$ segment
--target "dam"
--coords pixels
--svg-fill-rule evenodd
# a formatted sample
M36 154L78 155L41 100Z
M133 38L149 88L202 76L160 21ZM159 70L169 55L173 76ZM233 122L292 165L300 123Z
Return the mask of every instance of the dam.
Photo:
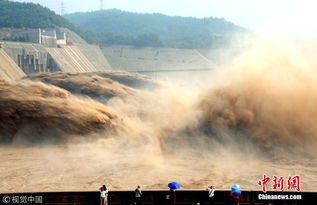
M25 76L25 74L17 65L7 54L1 47L0 49L0 77L5 80L11 80L18 79Z
M297 170L303 177L303 187L308 187L307 192L276 192L267 194L300 195L303 199L296 201L280 201L268 200L262 201L258 197L261 192L253 191L244 191L241 200L241 204L316 204L316 193L310 191L316 191L315 162L311 159L295 159L285 166L284 159L272 164L265 159L260 164L257 156L255 161L247 161L248 154L242 153L244 156L233 162L230 148L223 157L222 150L204 143L205 137L212 137L213 133L208 133L199 140L194 140L200 130L214 131L210 125L216 125L220 122L224 122L223 126L244 125L247 131L252 124L254 115L252 108L257 108L259 97L252 101L254 95L262 97L261 103L265 102L269 104L273 102L260 87L254 92L246 92L250 85L237 82L230 87L219 87L217 92L210 90L211 95L196 100L204 108L187 106L187 97L177 102L167 89L166 93L146 93L140 90L132 89L132 76L125 76L128 72L141 73L160 79L193 78L197 73L197 79L208 77L207 73L214 67L213 63L194 50L158 48L149 47L143 48L120 46L104 48L82 42L79 37L68 32L58 34L53 32L37 30L42 40L27 43L5 41L1 42L0 55L0 78L9 81L19 79L34 73L45 72L42 81L46 83L32 82L22 82L19 86L3 84L4 90L15 90L16 86L20 94L2 96L11 97L5 105L3 114L10 117L2 122L9 122L11 128L16 128L15 124L10 124L9 120L14 120L23 132L17 134L28 136L40 128L58 128L62 125L74 125L73 130L86 130L80 120L84 118L93 131L100 126L106 130L113 125L123 134L95 144L89 143L78 149L78 144L56 147L39 147L12 150L2 149L2 163L6 165L1 168L2 190L16 192L0 195L6 199L16 197L24 199L39 196L44 204L99 204L99 192L80 192L82 190L94 190L101 181L117 185L116 190L109 193L110 204L133 204L133 191L124 191L128 180L143 184L140 180L144 179L148 189L164 189L165 184L153 182L154 178L162 183L167 177L178 177L188 183L187 188L200 188L218 179L219 189L224 189L227 184L237 180L239 184L251 185L245 189L255 190L257 176L268 167L272 170L282 167L275 174L287 176L290 170ZM179 190L177 194L177 204L207 204L206 190ZM144 191L144 204L168 204L167 190L153 191ZM166 138L164 150L174 151L175 142L194 147L191 158L187 149L182 150L186 155L171 153L169 159L163 151L165 158L161 159L161 137ZM95 102L104 100L104 92L85 100L92 92L86 89L88 84L93 86L101 84L90 89L110 91L112 98L117 98L109 104ZM215 198L215 204L230 204L229 192L219 190ZM302 115L291 107L290 111L297 116L311 120L313 111L309 110ZM67 99L65 82L78 82L74 86L67 89L74 94ZM41 105L47 105L53 109L52 115L30 117L30 114L49 114L41 110L51 110ZM54 76L52 72L61 72L55 78L55 87L44 85L49 83L45 78L52 80ZM219 113L216 115L208 115L196 118L196 111L203 113ZM16 116L22 113L26 114L24 119L32 121L29 125ZM235 102L245 96L240 102L254 103L245 105L240 113L241 104ZM119 91L126 91L128 95L117 95L114 84ZM103 73L110 70L128 71L125 73ZM112 113L112 109L119 112L118 122ZM125 87L115 83L108 78L131 86ZM29 103L32 96L38 96L36 103ZM310 126L304 127L298 133L306 133ZM236 95L235 88L240 86L244 89ZM37 191L40 190L48 192L22 193L28 190ZM136 145L141 155L133 155ZM279 114L282 109L277 109L273 112L275 117ZM279 102L289 100L289 95L284 98L279 98ZM201 152L207 148L204 158L196 151ZM184 133L189 134L184 141L180 140ZM268 121L260 118L258 126ZM147 78L135 77L134 80L138 79L147 82ZM45 123L53 118L53 126ZM265 79L263 88L270 86ZM272 136L280 136L279 129ZM46 138L47 132L43 129L42 135ZM125 115L130 112L136 112L133 116ZM283 96L284 89L276 96ZM27 106L20 106L24 99ZM224 159L230 160L224 167ZM105 163L99 162L109 156ZM308 138L307 143L316 142ZM196 126L191 127L193 118ZM84 108L89 108L91 115L87 112ZM167 170L162 164L169 164ZM239 122L235 123L234 113ZM135 170L137 175L133 175L131 170ZM272 108L279 108L276 103ZM275 120L268 118L275 125ZM242 167L240 161L247 165ZM245 79L253 79L251 75ZM79 192L63 192L75 190ZM109 174L105 177L104 170ZM250 72L240 72L246 75ZM315 85L310 90L315 91ZM71 130L65 126L65 131ZM131 135L138 137L130 139ZM257 143L259 147L264 143ZM307 106L293 106L298 107L311 107ZM26 110L19 111L20 107ZM304 166L298 167L301 162ZM83 88L81 93L78 88ZM49 192L53 190L61 192Z
M97 45L89 44L77 34L70 30L65 28L51 29L53 28L41 29L20 29L0 28L0 39L12 39L25 37L27 34L28 42L22 42L2 41L0 44L2 51L2 59L5 59L6 65L10 62L10 66L6 70L1 67L0 78L13 80L17 77L40 72L59 72L80 73L113 70L145 74L155 79L167 80L176 79L183 79L187 80L195 78L197 82L216 66L211 60L207 58L195 49L185 49L154 47L141 47L114 45L101 48ZM11 73L18 72L17 76L11 76L6 74L10 68Z
M7 80L15 80L29 74L41 72L62 72L77 73L112 70L112 69L106 58L102 54L100 48L96 45L92 45L87 43L73 32L72 32L67 29L10 29L2 28L0 31L0 39L6 37L17 37L27 35L28 37L28 42L0 41L0 61L1 63L0 78Z
M143 47L141 48L132 46L128 46L112 45L114 46L103 47L102 51L107 58L112 68L116 70L119 70L147 75L155 79L176 81L180 79L184 81L194 81L199 82L212 70L217 67L213 62L202 55L198 50L194 49L163 48L161 47Z

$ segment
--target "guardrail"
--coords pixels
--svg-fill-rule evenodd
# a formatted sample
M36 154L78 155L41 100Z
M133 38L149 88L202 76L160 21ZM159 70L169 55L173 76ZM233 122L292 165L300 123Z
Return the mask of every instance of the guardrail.
M0 194L0 204L32 204L63 205L99 205L100 202L99 197L99 192L45 192L23 193L8 193ZM317 192L269 192L265 193L257 191L243 191L243 192L240 198L240 205L309 205L313 205L317 204ZM204 205L209 204L207 191L199 190L178 190L176 193L176 205ZM142 202L141 204L148 205L164 205L171 204L171 201L168 199L169 191L160 190L158 191L143 191ZM108 199L108 205L126 205L135 204L134 193L133 191L110 191ZM213 200L213 204L222 205L232 205L232 198L229 191L220 191L216 190L215 195ZM291 197L300 195L301 199L295 200L281 200L259 199L268 196L280 196L278 195Z

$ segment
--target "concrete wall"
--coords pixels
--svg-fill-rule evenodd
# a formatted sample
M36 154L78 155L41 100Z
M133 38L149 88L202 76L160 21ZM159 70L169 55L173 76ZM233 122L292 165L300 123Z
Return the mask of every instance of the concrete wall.
M2 47L1 49L0 47L0 79L5 80L14 80L19 79L25 76L25 74L11 58L7 54Z
M0 39L2 39L7 38L11 36L11 29L9 28L0 28Z
M27 37L27 42L30 43L34 43L41 44L47 47L57 47L58 43L65 45L66 43L66 36L65 32L64 32L59 29L54 28L40 29L28 29L8 28L0 28L0 39L11 38Z
M149 76L153 79L163 81L173 82L173 84L186 88L186 87L191 88L193 87L202 88L209 86L213 79L212 79L214 75L212 73L213 70L181 70L177 71L160 71L150 72L152 71L135 72L137 73Z
M112 70L112 69L108 61L103 54L99 46L95 45L87 44L76 44L76 45L80 50L91 62L98 71Z
M56 48L57 46L57 41L56 37L48 36L43 36L42 34L41 39L41 44L45 46L45 47L49 47Z
M98 71L97 69L86 57L76 46L64 46L60 48L46 48L47 51L52 58L57 64L60 69L65 72L77 73L78 72L87 72Z
M59 30L60 32L64 32L66 36L67 42L68 43L70 44L75 43L84 43L85 45L86 41L79 36L79 35L72 31L66 28L60 28Z
M30 74L40 72L54 72L61 71L74 73L81 72L88 72L105 70L107 69L97 69L87 58L81 51L78 47L74 46L63 46L60 48L51 48L38 44L34 44L11 42L4 42L3 48L6 53L26 74ZM88 49L87 52L91 50L95 50L96 48Z
M162 48L146 47L141 48L129 46L110 46L102 49L103 52L113 69L118 70L131 71L135 72L142 71L158 71L197 70L204 70L212 68L216 66L209 60L205 57L200 54L197 50L191 49Z
M46 36L50 36L56 38L57 34L55 33L57 33L55 28L48 28L46 29L42 29L41 31L41 35Z
M41 44L47 47L51 47L56 48L57 46L57 34L56 29L49 28L47 29L42 29L41 32L41 41L40 45Z
M40 43L41 41L41 29L24 29L6 28L0 28L0 39L9 38L27 37L28 38L28 42L33 43Z
M27 43L11 42L4 42L2 45L3 49L8 56L22 69L24 73L29 74L40 72L54 72L61 71L75 73L80 72L84 72L103 71L111 69L111 68L107 61L102 54L99 47L90 45L80 45L81 49L76 46L60 46L59 48L49 47L45 47L44 45ZM83 49L86 54L84 55L82 51ZM90 60L86 56L87 55L90 56Z
M40 72L54 72L62 70L52 61L52 60L44 46L43 46L39 44L23 43L11 42L5 42L3 45L3 49L20 68L27 74L35 73Z
M80 50L86 57L94 66L98 71L111 70L112 68L108 60L102 52L99 46L95 45L89 44L77 34L74 32L66 28L60 28L58 31L65 34L66 38L66 43L69 45L77 46Z
M66 33L64 32L57 31L56 33L57 43L59 45L66 45L67 43Z
M32 43L39 43L40 41L40 29L26 29L28 30L23 30L15 32L12 32L12 37L28 36L26 37L28 37L28 41Z
M5 46L5 50L12 59L22 68L24 72L28 73L57 71L62 70L70 72L102 71L111 70L111 68L109 63L98 46L96 45L87 44L80 36L66 28L29 29L0 28L0 39L9 38L18 38L27 36L30 42L26 43L18 42L8 42ZM51 49L45 49L47 48L53 48Z

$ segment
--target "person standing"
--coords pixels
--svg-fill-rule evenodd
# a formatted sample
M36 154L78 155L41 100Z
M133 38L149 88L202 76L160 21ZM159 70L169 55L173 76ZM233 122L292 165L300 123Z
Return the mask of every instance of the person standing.
M176 205L176 190L174 189L170 189L169 193L170 191L170 205Z
M215 189L214 190L213 186L211 186L207 188L208 194L208 200L210 204L213 204L214 199L214 195Z
M108 203L108 189L104 184L100 189L100 205L107 205Z
M142 192L140 186L139 184L135 190L135 204L141 204L141 200Z
M232 198L233 196L232 200L233 198L232 205L239 205L240 200L240 196L234 195L231 190L230 195Z
M242 193L242 190L240 186L236 184L235 184L231 187L231 191L230 194L233 198L233 203L231 204L235 205L239 205L241 193Z

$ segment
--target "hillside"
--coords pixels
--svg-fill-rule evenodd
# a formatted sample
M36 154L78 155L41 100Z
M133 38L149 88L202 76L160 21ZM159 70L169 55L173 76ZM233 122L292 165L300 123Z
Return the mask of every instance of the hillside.
M122 44L138 46L160 46L182 48L207 48L225 44L230 36L237 32L246 32L247 30L223 19L224 18L207 18L201 19L189 17L168 16L161 14L146 14L127 12L113 9L91 12L81 12L65 15L64 17L74 24L83 29L91 31L95 34L95 42L103 45Z
M70 29L78 34L87 41L92 43L91 36L88 32L81 29L77 27L70 22L66 19L59 15L58 15L53 11L47 8L40 5L41 4L15 2L6 0L0 0L0 27L15 28L54 28L61 27ZM6 39L13 41L25 41L25 39Z
M6 0L0 0L0 27L26 28L37 28L60 27L66 27L74 30L74 26L68 21L62 17L58 15L56 15L53 11L38 4L28 3L24 3L14 2Z

